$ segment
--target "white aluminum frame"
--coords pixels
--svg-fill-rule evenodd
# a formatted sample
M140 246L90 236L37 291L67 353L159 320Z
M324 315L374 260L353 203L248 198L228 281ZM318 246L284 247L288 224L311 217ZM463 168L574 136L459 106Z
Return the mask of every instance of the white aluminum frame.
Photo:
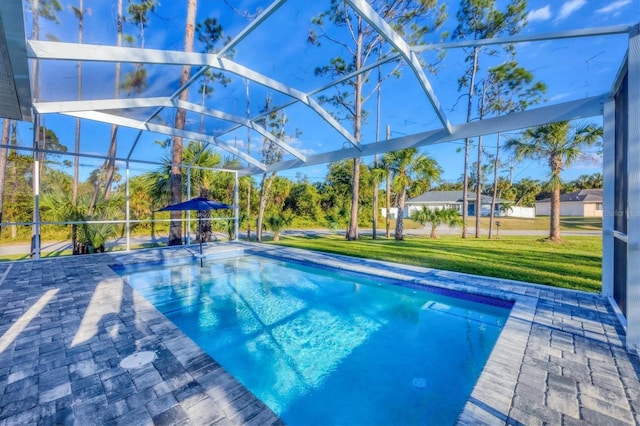
M640 213L640 25L637 25L629 38L628 69L628 126L626 130L628 135L628 156L627 171L628 175L627 212L627 300L626 304L627 334L627 347L640 351Z
M640 252L640 33L638 25L623 25L478 40L446 42L411 47L365 0L345 0L348 5L371 26L394 48L395 52L348 75L305 93L226 58L225 54L273 15L288 0L274 0L258 17L248 24L217 54L171 51L108 46L96 46L46 41L24 41L22 0L1 0L0 5L0 32L7 43L20 111L24 119L31 119L31 100L27 57L42 60L94 61L181 65L200 67L188 82L168 97L92 101L36 102L34 112L42 114L61 114L139 129L139 133L126 160L128 177L130 161L149 164L160 163L131 159L142 132L147 131L199 140L223 149L248 163L246 168L235 172L235 234L238 238L238 177L260 173L274 172L332 162L353 157L362 157L410 147L418 147L526 128L555 121L571 120L603 115L605 131L604 142L604 212L610 212L603 217L603 295L611 297L613 293L613 242L616 237L627 242L627 346L637 350L640 346ZM615 105L612 96L616 89L615 84L611 92L588 98L546 106L508 115L469 123L455 124L450 123L417 56L424 51L599 36L612 36L628 33L629 50L626 59L629 82L628 129L615 129ZM385 144L361 143L312 97L318 93L381 65L393 61L402 61L409 66L429 101L442 126L436 129L388 140ZM210 68L230 72L289 97L289 101L276 108L281 109L299 102L307 106L336 131L341 142L347 141L351 147L307 156L273 135L258 122L266 113L244 118L179 100L178 96ZM225 143L217 136L176 129L166 125L154 124L151 120L165 108L180 108L232 123L230 132L244 126L271 140L295 158L268 165ZM629 141L628 170L628 235L613 230L615 157L614 142L615 131L627 132ZM143 121L115 115L110 110L151 107L156 110ZM37 208L39 186L35 175L34 197ZM19 147L23 150L33 151L37 161L38 148ZM75 153L70 155L104 158L96 155ZM35 227L40 226L37 214Z

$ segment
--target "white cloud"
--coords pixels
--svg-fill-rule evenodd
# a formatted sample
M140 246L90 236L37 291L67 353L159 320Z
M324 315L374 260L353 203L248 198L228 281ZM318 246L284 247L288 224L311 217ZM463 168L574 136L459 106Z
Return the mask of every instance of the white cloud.
M603 14L617 11L619 9L631 3L631 0L617 0L607 6L604 7L596 10L596 13L601 13Z
M566 18L574 12L578 10L586 4L586 0L569 0L563 4L558 19L561 20Z
M527 21L531 22L536 21L543 21L547 20L551 18L550 6L548 5L538 9L530 11L527 15ZM626 0L621 0L624 1Z

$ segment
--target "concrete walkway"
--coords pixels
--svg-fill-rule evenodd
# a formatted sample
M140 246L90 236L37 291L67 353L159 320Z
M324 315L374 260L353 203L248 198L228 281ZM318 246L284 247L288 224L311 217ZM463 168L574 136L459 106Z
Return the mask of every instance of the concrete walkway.
M282 421L115 274L109 265L161 260L194 255L187 247L174 247L125 253L81 256L0 264L0 374L0 424L128 424L278 424ZM640 359L625 349L625 332L608 300L599 295L429 269L258 244L209 244L207 254L225 250L243 250L369 273L405 281L512 300L515 304L495 347L457 423L461 424L591 424L595 425L640 424ZM155 351L156 360L138 369L120 368L123 357L141 350Z

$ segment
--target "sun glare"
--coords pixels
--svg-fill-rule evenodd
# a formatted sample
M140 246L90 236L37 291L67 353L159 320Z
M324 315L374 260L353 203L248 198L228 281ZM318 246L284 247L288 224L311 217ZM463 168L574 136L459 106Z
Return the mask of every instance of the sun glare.
M60 289L56 288L48 291L26 312L0 337L0 353L4 352L18 336L28 325L44 308L57 293Z

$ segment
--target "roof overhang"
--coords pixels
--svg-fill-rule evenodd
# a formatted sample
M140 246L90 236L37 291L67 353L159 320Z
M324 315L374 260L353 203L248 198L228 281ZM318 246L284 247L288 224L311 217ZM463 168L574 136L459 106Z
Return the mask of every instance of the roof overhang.
M28 64L27 57L24 22L21 2L9 1L1 1L0 6L0 117L31 122L32 116L31 109L32 105Z

